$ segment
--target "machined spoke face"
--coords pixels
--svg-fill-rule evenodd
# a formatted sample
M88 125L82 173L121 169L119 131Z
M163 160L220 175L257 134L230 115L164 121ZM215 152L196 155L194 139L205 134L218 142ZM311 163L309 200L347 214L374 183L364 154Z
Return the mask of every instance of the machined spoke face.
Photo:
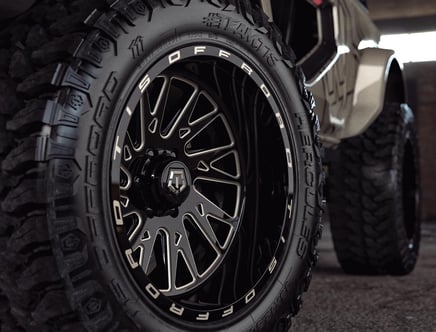
M241 55L211 45L188 46L164 57L143 72L139 68L135 73L138 77L137 83L129 93L124 93L123 108L115 110L114 114L119 114L112 150L110 193L116 236L127 268L145 297L162 312L198 325L207 320L207 324L231 318L244 311L252 300L271 286L288 250L295 216L294 196L303 194L295 188L301 166L294 157L300 152L292 141L292 132L297 125L282 106L284 100L262 71Z
M121 224L125 227L131 248L126 254L131 265L141 269L161 292L169 296L181 295L197 287L207 280L220 265L237 231L243 209L243 180L240 155L232 127L222 107L199 82L175 75L161 75L155 79L143 93L135 109L126 109L131 118L124 140L120 170L120 204Z

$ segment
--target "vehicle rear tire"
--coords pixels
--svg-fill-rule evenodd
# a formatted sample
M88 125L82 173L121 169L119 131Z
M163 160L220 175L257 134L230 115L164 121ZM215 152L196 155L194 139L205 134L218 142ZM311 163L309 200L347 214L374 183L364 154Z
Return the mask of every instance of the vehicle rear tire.
M308 287L317 257L315 246L320 236L321 166L317 119L313 111L313 100L305 88L303 75L294 65L292 53L282 42L279 34L262 12L251 7L249 1L149 0L115 1L110 5L101 0L43 0L0 32L0 155L1 159L0 212L0 314L2 331L202 331L206 330L259 331L270 330L285 331L302 304L301 295ZM143 243L153 236L147 225L156 225L159 239L147 252ZM153 254L153 263L142 269L142 252ZM219 253L217 261L204 256L208 245ZM204 182L234 187L238 189L210 189ZM221 243L223 224L232 225ZM193 269L195 263L204 266L202 273ZM213 152L214 157L195 159ZM168 290L162 282L174 282ZM138 257L133 243L139 243ZM234 191L235 200L227 202ZM194 200L207 195L207 200Z
M337 257L345 272L355 274L385 274L402 275L410 273L414 268L418 257L420 238L420 222L419 213L420 209L419 160L416 130L413 113L407 106L393 103L387 105L378 119L366 132L358 137L349 139L341 143L332 162L329 166L330 174L328 182L328 197L331 227Z

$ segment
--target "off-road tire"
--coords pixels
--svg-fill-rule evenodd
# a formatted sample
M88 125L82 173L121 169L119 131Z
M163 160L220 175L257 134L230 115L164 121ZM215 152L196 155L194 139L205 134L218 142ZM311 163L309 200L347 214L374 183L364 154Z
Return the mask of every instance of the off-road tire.
M2 331L149 331L212 330L225 328L236 331L288 330L291 318L302 306L302 293L308 288L313 267L317 260L316 244L320 236L321 168L317 118L313 111L313 99L305 88L303 75L295 66L291 50L281 42L280 34L258 8L253 8L248 1L194 0L126 0L107 2L100 0L41 0L25 14L15 19L0 32L0 153L1 171L0 194L0 325ZM207 37L248 56L259 66L264 69L278 91L289 113L283 115L284 126L292 129L297 187L288 235L284 247L285 253L275 265L271 265L272 285L237 315L237 319L228 318L219 323L189 323L163 311L141 294L127 267L128 263L119 250L107 187L109 183L107 161L113 154L115 120L121 111L117 100L122 99L124 86L129 84L129 76L177 45L205 42ZM223 19L235 23L224 28Z
M420 238L419 197L419 160L416 129L413 113L407 106L393 103L387 105L375 123L361 136L349 139L341 143L331 164L328 185L328 197L331 228L337 257L345 272L355 274L385 274L402 275L412 272L418 257Z

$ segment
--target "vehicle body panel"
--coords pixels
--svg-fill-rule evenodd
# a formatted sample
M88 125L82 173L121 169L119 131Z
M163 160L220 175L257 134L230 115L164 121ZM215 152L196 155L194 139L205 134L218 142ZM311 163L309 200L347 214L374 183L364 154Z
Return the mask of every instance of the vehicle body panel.
M346 138L355 136L364 132L377 117L382 110L384 105L387 82L392 61L394 61L394 52L390 50L371 48L360 50L360 63L358 69L353 100L353 109L350 113L342 137Z
M294 1L308 1L316 12L318 31L318 40L315 46L306 54L298 59L298 65L301 66L307 77L307 84L314 96L317 104L316 110L321 122L321 138L328 147L338 144L343 139L361 134L373 123L382 110L385 102L386 89L392 65L395 61L394 52L378 48L380 33L368 15L368 10L357 0L327 0L323 1L293 0ZM284 20L274 10L274 3L277 11L277 0L273 0L273 19ZM295 28L295 33L303 33L308 30L306 25ZM298 55L299 43L291 44ZM399 95L404 95L403 91L398 91ZM405 98L399 98L403 103ZM284 30L282 22L281 29Z

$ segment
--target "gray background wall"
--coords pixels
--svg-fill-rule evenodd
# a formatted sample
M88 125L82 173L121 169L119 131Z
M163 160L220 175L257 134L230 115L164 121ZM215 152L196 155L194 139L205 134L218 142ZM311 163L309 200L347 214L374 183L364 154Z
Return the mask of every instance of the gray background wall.
M422 202L423 206L422 215L425 220L436 220L436 63L430 62L423 63L405 64L405 71L408 81L409 102L414 109L417 119L421 158L421 168Z

